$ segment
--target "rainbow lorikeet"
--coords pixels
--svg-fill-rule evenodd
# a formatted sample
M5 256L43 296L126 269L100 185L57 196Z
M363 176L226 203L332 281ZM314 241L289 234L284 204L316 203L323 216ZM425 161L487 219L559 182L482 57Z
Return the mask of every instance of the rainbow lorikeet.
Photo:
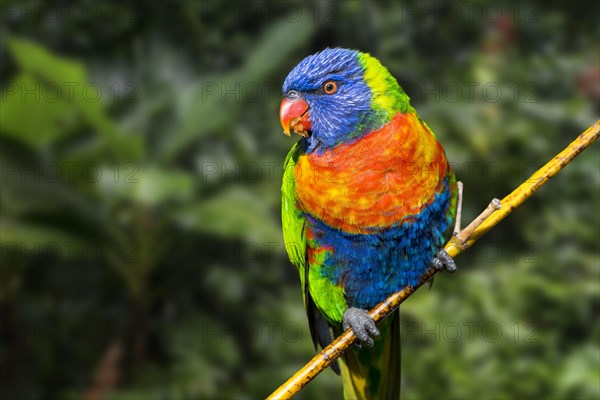
M282 190L282 219L285 243L290 260L298 268L313 341L324 347L331 341L331 332L336 336L349 326L364 346L345 353L340 366L346 398L395 398L399 395L400 345L399 316L393 315L380 324L381 338L374 342L370 335L378 336L379 332L367 311L393 293L408 285L414 285L430 265L453 271L456 267L442 247L452 233L457 200L457 184L441 145L429 128L419 117L395 79L379 61L368 54L346 49L334 48L321 51L304 59L290 73L284 81L280 117L285 134L293 131L303 137L293 147L286 158Z

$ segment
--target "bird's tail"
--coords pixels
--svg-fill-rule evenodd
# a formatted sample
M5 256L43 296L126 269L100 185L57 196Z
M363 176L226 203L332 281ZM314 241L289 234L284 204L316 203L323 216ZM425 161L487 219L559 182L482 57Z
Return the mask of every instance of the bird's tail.
M400 399L400 368L401 352L400 322L399 309L395 312L378 325L381 336L375 339L375 343L372 348L350 349L342 356L340 366L343 384L344 399Z

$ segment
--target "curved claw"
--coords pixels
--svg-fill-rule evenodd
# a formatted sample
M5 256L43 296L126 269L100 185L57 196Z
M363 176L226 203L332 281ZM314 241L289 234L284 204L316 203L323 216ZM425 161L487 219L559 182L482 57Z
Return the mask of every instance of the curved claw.
M358 340L357 346L360 348L361 346L372 347L374 342L370 335L375 336L379 336L380 334L372 318L368 314L366 310L350 307L344 312L343 323L343 329L346 330L350 327Z
M456 264L452 257L449 256L447 252L442 248L437 254L432 261L434 268L439 271L441 270L445 270L448 272L456 272L457 268Z

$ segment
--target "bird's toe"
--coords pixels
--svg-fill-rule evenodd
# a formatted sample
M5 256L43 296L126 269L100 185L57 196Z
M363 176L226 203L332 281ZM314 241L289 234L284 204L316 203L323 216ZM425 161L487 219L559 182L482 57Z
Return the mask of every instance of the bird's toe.
M368 314L366 310L351 307L351 308L346 309L343 319L343 326L344 330L351 328L358 341L358 347L366 346L367 347L373 347L374 342L371 336L379 336L380 333L377 328L374 321Z

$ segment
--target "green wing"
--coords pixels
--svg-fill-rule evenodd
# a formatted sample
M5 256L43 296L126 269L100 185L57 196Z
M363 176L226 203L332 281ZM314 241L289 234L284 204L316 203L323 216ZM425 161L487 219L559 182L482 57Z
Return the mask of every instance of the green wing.
M294 168L299 157L302 153L301 147L298 142L292 147L285 160L282 187L282 222L284 242L289 258L293 265L297 267L299 272L302 288L305 308L307 305L307 300L308 288L307 281L306 240L304 232L306 219L303 214L296 205L295 193Z
M306 218L296 205L294 171L298 159L303 153L304 143L302 139L294 145L285 159L282 189L282 222L284 241L290 262L298 268L302 289L304 304L307 315L312 339L316 349L318 344L324 349L332 340L328 323L316 307L309 291L308 278L307 246L305 232ZM331 367L336 373L340 373L339 366L335 362Z

